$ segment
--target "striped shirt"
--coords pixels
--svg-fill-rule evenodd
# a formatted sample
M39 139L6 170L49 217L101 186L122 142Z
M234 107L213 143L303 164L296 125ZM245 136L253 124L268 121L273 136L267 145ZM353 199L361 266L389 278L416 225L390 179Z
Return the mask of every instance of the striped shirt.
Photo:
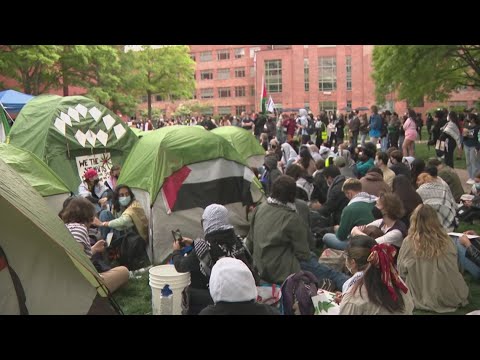
M89 258L93 255L92 254L90 242L88 234L88 230L86 226L82 224L76 223L67 223L66 226L76 241L82 245L84 249L84 251Z

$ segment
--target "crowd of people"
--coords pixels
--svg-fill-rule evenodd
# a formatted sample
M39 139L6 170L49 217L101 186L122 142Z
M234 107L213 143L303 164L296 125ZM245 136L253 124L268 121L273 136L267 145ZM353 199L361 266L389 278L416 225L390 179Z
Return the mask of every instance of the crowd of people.
M303 108L296 114L281 113L279 117L242 113L240 117L224 117L217 123L211 118L188 119L187 125L200 125L209 130L217 126L239 126L251 132L266 150L264 166L257 170L267 200L250 208L250 230L245 240L238 236L229 221L228 209L219 204L212 204L204 210L201 220L203 231L195 240L186 238L173 243L171 261L178 272L191 272L191 282L184 293L185 314L280 314L282 309L257 302L259 286L281 287L292 274L313 273L318 288L334 292L342 314L412 314L414 308L442 313L454 311L468 303L469 290L462 275L465 271L480 280L480 244L471 231L459 236L447 235L457 228L459 219L471 222L480 217L480 169L477 165L478 137L478 115L469 112L461 126L457 113L438 110L431 122L427 124L430 144L435 146L437 156L426 161L415 158L415 143L421 131L418 114L409 109L403 118L386 111L380 114L376 106L372 106L370 115L356 111L347 114L321 113L317 118ZM148 219L128 185L116 184L121 167L115 166L108 181L101 183L95 170L88 170L79 189L79 198L67 201L60 215L75 238L94 263L112 292L127 282L130 268L121 266L103 268L100 254L106 251L105 240L110 232L117 240L132 230L143 247L148 241ZM458 174L452 169L454 152L462 143L464 147L472 187L470 195L465 195ZM337 268L318 256L326 249L335 249ZM162 126L176 125L179 121L167 121Z

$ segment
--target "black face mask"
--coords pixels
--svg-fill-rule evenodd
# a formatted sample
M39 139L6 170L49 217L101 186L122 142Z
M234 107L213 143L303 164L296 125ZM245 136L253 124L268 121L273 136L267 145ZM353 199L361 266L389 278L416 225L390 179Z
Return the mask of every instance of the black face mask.
M97 185L98 184L100 180L99 179L95 179L97 180L94 180L94 185Z

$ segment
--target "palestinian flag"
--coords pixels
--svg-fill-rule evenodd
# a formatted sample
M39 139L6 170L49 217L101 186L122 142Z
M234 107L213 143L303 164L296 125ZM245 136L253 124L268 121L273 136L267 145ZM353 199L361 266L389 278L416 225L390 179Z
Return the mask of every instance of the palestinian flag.
M262 76L262 92L261 99L260 104L261 102L261 113L264 114L266 113L267 94L266 88L266 84L264 79Z

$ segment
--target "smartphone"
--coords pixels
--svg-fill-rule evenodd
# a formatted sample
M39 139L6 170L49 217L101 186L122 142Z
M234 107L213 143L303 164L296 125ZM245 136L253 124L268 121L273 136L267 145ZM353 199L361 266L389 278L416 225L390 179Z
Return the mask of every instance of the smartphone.
M172 230L172 233L174 240L179 242L180 243L184 242L183 241L183 238L179 229L175 230Z

